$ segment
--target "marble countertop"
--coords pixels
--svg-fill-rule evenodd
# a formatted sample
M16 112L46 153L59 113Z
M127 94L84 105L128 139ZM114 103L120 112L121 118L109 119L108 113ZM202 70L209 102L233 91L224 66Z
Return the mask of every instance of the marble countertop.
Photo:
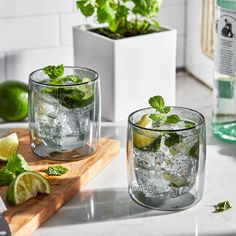
M126 164L126 152L125 148L126 136L126 123L103 123L102 128L102 136L105 137L115 138L121 141L121 150L119 155L97 176L43 225L31 235L36 236L50 236L54 235L58 236L65 235L75 236L80 235L92 236L96 235L101 236L111 235L116 236L124 235L126 236L161 235L188 236L192 235L211 236L236 235L236 189L235 185L236 175L236 145L227 143L220 142L208 133L206 176L204 196L200 202L193 207L183 211L177 212L163 212L146 209L138 205L131 200L128 194L127 187ZM227 199L232 203L233 208L227 211L220 213L214 213L214 209L213 205ZM6 130L15 127L27 127L27 123L0 124L0 134Z
M236 144L223 143L211 136L210 125L211 121L212 91L192 78L186 73L177 73L176 105L190 107L199 111L205 116L207 127L207 153L205 191L202 200L195 206L186 210L178 212L164 212L149 210L138 205L131 200L128 194L127 186L126 163L126 122L116 123L102 123L102 136L117 139L121 141L121 150L119 155L97 176L43 225L38 230L33 233L33 236L62 236L66 235L73 236L95 236L174 236L236 236L236 187L235 183L236 177ZM214 205L227 199L232 203L233 208L221 213L214 213ZM26 128L28 123L18 123L0 124L0 134L6 130L15 127Z

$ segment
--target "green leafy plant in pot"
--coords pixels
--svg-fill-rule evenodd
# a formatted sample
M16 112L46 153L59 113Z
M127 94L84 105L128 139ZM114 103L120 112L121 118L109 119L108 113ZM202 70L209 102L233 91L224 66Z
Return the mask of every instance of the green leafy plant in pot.
M107 36L113 39L116 39L145 34L153 32L160 30L160 26L155 18L157 15L162 4L162 0L91 0L89 1L81 0L77 2L77 8L81 11L84 16L88 17L95 16L96 21L101 24L106 23L108 26L108 28L100 28L97 32Z
M165 94L165 100L170 104L174 104L175 100L175 78L176 56L176 42L177 34L176 30L160 25L156 19L162 4L162 0L78 0L77 7L84 16L94 18L97 24L93 25L77 26L73 28L74 52L75 64L84 67L91 68L98 72L101 78L102 102L102 116L107 119L113 121L125 120L132 111L146 105L144 100L156 93Z

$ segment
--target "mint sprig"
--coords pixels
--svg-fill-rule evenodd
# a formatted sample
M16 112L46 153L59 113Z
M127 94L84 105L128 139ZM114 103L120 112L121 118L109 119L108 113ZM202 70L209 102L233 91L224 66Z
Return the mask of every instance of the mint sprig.
M17 175L25 171L30 170L30 169L27 163L22 155L18 154L13 154L8 160L6 167L9 171L16 174Z
M0 170L0 185L8 185L14 180L16 176L23 172L30 170L30 169L27 163L22 155L18 154L13 154L8 160L6 167L4 167L1 169Z
M159 112L163 114L167 114L170 110L170 107L165 106L165 103L163 97L158 95L158 96L151 97L149 100L149 102L150 106L157 110Z
M222 212L227 210L231 208L232 208L232 204L227 200L226 201L220 202L216 205L215 206L215 212Z
M8 185L15 179L16 175L8 170L6 167L2 167L4 168L0 169L0 186Z
M50 79L54 80L55 79L59 78L60 77L64 74L64 68L63 64L62 64L58 66L50 65L44 68L43 69L44 73L48 75Z
M166 115L170 112L170 108L169 106L165 106L165 102L162 96L158 95L150 98L149 101L150 106L156 110L157 112L158 113L149 115L150 119L151 119L156 122L159 121L163 121L163 123L170 124L175 124L181 121L180 117L178 115L174 114L173 114L169 116Z
M56 165L58 166L48 166L48 169L44 172L47 173L49 175L60 176L65 174L70 170L60 165Z
M57 99L61 105L69 109L73 109L81 107L84 107L88 105L93 102L94 96L93 85L92 85L85 84L80 86L76 87L57 86L44 88L42 91ZM71 75L63 76L64 74L64 66L62 65L56 66L52 65L48 65L50 66L47 66L43 69L44 73L48 75L50 79L49 81L46 81L47 84L52 85L65 85L69 84L75 85L79 85L83 83L91 81L91 79L86 77L82 79L79 76L75 75Z

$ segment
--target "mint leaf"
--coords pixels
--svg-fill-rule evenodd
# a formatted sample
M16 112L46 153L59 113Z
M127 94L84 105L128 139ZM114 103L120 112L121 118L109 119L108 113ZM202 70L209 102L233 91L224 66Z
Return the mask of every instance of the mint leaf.
M155 152L159 150L161 143L161 138L159 138L155 139L155 141L149 146L148 150Z
M27 163L21 154L13 154L8 160L6 167L4 167L1 169L0 170L0 185L8 185L14 180L17 175L25 171L29 170L28 164Z
M73 82L74 83L82 83L83 82L82 79L79 79L81 78L75 75L68 75L65 77L63 77L64 82L69 81Z
M166 138L164 143L167 147L171 147L181 142L182 140L182 135L180 135L176 133L168 133L168 137Z
M170 112L170 107L167 106L163 108L161 113L162 113L166 114Z
M6 167L8 171L9 171L17 175L25 171L30 170L30 169L27 163L22 155L18 154L13 154L8 160Z
M4 168L0 169L0 186L4 185L8 185L15 179L16 175L8 170L6 167L2 167Z
M150 106L159 111L163 109L165 104L163 97L162 97L158 95L158 96L151 97L149 100L149 102Z
M180 117L178 115L172 114L174 115L167 116L166 121L167 124L175 124L179 122L180 121Z
M199 155L199 139L190 149L188 153L189 155L193 157L198 159Z
M220 202L216 205L215 206L215 212L222 212L227 210L231 208L232 208L232 207L231 203L227 200L226 201Z
M83 1L77 1L76 4L77 8L80 9L80 10L84 16L88 17L93 15L94 11L94 6L86 0L81 0Z
M165 103L163 97L158 95L158 96L151 97L149 100L149 102L150 106L157 110L159 112L163 114L167 114L170 110L170 107L166 106L165 108Z
M152 22L155 28L160 29L161 28L159 23L155 20L153 18Z
M162 116L158 114L152 114L148 116L150 117L149 118L154 121L161 121L162 120Z
M60 77L64 74L64 66L62 65L56 66L50 65L44 68L43 69L44 73L48 75L50 79L54 80L55 79L59 78Z
M73 75L67 75L66 77L62 77L54 79L49 82L49 84L56 85L63 85L65 82L70 81L77 84L84 82L77 76Z
M186 179L180 176L177 176L167 171L165 171L162 175L163 179L166 179L164 180L169 181L171 186L178 188L186 186L188 186L189 183L188 182Z
M45 172L49 175L60 176L67 173L67 172L70 170L60 165L57 166L49 166L48 168Z

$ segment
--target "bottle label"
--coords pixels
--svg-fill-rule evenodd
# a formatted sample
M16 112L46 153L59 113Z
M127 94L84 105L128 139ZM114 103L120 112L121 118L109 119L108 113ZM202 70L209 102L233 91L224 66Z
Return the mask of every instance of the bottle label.
M231 76L235 74L236 70L236 11L222 8L223 7L217 7L216 10L216 42L215 63L215 67L216 71L222 74Z

